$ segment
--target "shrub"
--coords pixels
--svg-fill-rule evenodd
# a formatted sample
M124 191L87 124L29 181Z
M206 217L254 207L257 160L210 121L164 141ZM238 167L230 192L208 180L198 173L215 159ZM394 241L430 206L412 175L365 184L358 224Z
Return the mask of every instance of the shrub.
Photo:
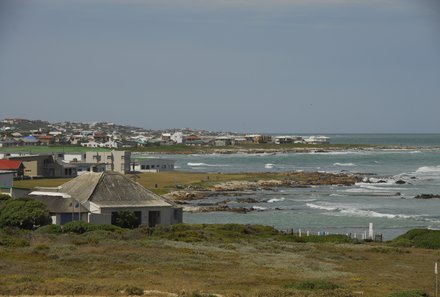
M132 286L130 287L129 287L125 290L126 294L130 295L134 295L139 296L144 294L144 290L141 288L133 286Z
M409 291L405 291L393 293L390 295L388 296L391 297L426 297L430 296L426 293L420 290L413 290Z
M17 227L24 229L33 229L40 226L46 225L51 223L51 219L49 214L44 203L33 199L23 198L18 199L11 199L7 200L6 204L0 209L0 227L10 226Z
M73 233L80 234L90 231L93 225L89 223L82 221L72 221L68 223L67 223L64 225L62 227L63 232L69 233Z
M307 280L300 282L296 282L284 285L285 288L301 290L334 290L338 288L339 288L339 286L333 283L323 280Z
M62 228L60 225L52 224L50 225L46 225L39 228L35 231L42 233L51 234L58 234L62 233Z
M12 198L11 197L11 196L7 194L0 193L0 201L6 201Z
M112 225L115 225L122 228L128 228L132 229L137 228L140 224L141 219L135 213L130 211L123 210L118 212L114 215L112 215Z
M123 230L119 227L111 225L96 225L82 221L70 221L72 222L67 223L61 227L63 232L80 234L92 231L95 231L99 230L113 232L119 231Z

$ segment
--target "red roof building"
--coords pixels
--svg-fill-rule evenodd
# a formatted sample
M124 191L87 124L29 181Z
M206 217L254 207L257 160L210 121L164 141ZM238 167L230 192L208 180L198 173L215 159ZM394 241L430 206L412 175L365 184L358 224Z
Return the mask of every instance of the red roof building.
M14 160L0 159L0 170L14 171L15 173L15 177L22 177L24 174L24 166L22 162L23 161Z

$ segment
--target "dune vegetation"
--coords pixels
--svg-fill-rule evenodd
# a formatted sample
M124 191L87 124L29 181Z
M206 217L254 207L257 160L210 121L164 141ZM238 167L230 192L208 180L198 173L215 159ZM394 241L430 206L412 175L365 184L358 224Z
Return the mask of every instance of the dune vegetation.
M228 224L224 225L177 225L166 227L126 229L112 226L90 226L85 223L73 222L63 227L51 225L45 226L33 231L5 228L0 230L0 293L4 295L89 295L110 296L133 295L158 296L306 296L375 296L410 297L433 296L434 284L433 263L439 259L439 250L396 246L395 242L389 243L378 243L354 241L344 236L320 236L301 237L284 234L270 227L264 226Z

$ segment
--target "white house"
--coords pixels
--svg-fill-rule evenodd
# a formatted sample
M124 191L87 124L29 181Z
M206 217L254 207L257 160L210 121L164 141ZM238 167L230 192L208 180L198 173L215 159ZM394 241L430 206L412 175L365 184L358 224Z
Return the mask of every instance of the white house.
M183 139L184 137L182 132L175 132L175 133L171 135L170 139L177 144L181 144L183 143Z
M29 194L28 197L44 202L53 219L53 223L60 224L64 224L73 220L82 220L96 224L109 224L114 223L120 211L131 211L138 219L138 225L145 225L152 227L159 225L167 225L181 223L183 218L182 208L177 206L172 202L148 190L138 183L119 173L113 172L104 172L100 173L90 173L84 174L56 188L45 188L44 191L36 191Z

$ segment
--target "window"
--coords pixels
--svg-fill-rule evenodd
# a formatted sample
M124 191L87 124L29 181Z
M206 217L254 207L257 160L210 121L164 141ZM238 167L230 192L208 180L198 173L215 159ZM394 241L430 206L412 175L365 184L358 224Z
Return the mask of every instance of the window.
M111 160L112 158L112 156L110 154L108 157L107 155L107 160Z

